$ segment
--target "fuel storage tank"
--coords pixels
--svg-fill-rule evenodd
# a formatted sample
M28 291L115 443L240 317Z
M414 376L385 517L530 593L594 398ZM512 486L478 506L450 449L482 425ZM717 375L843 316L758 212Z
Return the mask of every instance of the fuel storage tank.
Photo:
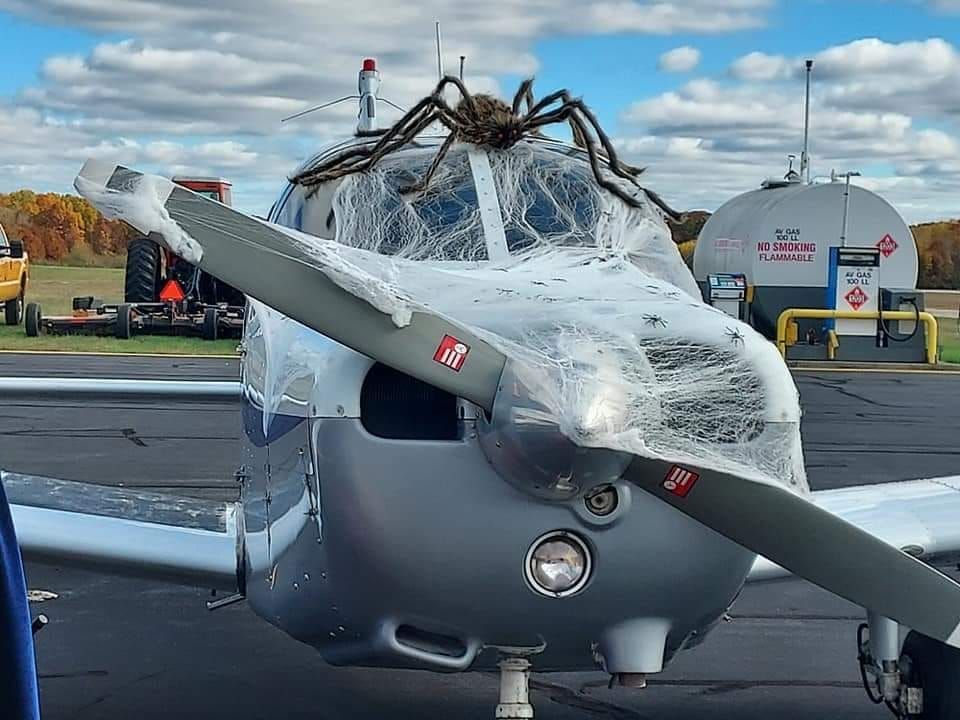
M757 329L769 337L774 337L778 315L786 308L826 308L830 247L840 245L844 229L845 182L839 181L806 184L797 180L765 181L760 189L740 195L721 206L709 219L699 235L693 259L694 276L703 288L709 275L719 273L743 273L753 289L750 320ZM918 259L916 244L909 226L894 208L878 194L850 184L845 245L849 247L877 247L881 250L880 287L914 289L917 281Z

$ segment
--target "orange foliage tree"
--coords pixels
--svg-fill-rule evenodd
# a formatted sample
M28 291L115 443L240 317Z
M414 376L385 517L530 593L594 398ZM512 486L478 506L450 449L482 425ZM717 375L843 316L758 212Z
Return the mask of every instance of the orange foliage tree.
M917 242L919 257L919 275L918 284L920 288L960 289L960 221L944 221L918 225L911 227Z
M131 229L122 222L107 220L84 199L77 196L52 193L39 194L28 190L20 190L9 194L0 194L0 221L9 237L21 240L26 250L34 260L58 262L73 251L87 249L98 255L116 255L125 252L127 242L131 234Z

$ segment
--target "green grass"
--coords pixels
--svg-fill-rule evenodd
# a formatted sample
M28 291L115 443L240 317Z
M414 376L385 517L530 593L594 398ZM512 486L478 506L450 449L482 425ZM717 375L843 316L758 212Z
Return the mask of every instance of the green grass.
M35 338L27 337L22 324L18 326L0 325L0 350L19 351L29 350L105 353L189 354L199 355L235 354L237 340L205 341L197 337L136 336L128 340L105 337L78 335L43 335ZM72 267L45 265L32 265L26 301L40 303L45 316L71 314L73 297L90 295L107 302L119 302L123 295L123 269L95 267Z
M41 303L44 315L70 314L72 307L72 297L90 295L108 302L120 302L123 297L124 269L117 268L75 267L46 265L30 265L30 281L27 293L27 302Z
M954 318L938 318L941 350L941 361L949 363L960 363L960 331L958 331L958 321Z
M96 254L89 246L81 245L76 247L60 260L57 264L61 266L84 267L121 268L125 267L126 254L108 255Z

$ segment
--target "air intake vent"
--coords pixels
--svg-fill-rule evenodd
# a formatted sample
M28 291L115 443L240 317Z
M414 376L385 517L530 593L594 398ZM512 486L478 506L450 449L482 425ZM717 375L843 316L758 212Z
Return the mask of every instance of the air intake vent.
M445 657L463 657L467 651L466 645L458 638L425 631L410 625L402 625L397 628L395 635L397 641L401 644L419 651Z
M363 384L361 394L361 421L366 431L381 438L408 440L457 440L459 436L456 397L452 395L381 364L375 364L368 373Z

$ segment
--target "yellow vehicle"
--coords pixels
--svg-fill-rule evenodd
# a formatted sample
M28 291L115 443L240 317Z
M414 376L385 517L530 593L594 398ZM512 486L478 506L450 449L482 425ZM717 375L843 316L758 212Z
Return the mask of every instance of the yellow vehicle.
M8 239L1 225L0 227L0 303L4 304L5 321L7 325L16 325L20 323L23 317L24 299L29 277L28 262L28 256L24 251L22 242Z

